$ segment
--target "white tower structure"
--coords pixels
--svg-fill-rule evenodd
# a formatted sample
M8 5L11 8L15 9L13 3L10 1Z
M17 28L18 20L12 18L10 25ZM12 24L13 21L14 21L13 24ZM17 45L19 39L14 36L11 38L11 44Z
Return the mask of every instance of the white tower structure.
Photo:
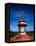
M21 35L22 34L26 34L26 28L25 27L27 26L27 22L25 20L21 19L18 24L19 30Z

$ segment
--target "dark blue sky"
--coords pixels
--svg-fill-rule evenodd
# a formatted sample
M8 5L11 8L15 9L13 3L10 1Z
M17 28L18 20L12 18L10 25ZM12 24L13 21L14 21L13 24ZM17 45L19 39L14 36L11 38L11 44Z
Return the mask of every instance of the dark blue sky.
M10 31L19 31L18 28L17 24L18 26L18 22L21 18L25 18L25 19L27 22L27 28L26 26L27 31L34 31L34 24L33 26L34 22L33 19L34 21L33 12L33 6L23 5L18 5L10 4L9 8L10 6Z

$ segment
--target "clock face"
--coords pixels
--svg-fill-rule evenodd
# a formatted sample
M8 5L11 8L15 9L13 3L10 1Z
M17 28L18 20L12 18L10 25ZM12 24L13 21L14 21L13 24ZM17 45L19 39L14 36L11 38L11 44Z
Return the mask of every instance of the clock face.
M25 30L25 28L24 27L20 27L20 32L24 32Z

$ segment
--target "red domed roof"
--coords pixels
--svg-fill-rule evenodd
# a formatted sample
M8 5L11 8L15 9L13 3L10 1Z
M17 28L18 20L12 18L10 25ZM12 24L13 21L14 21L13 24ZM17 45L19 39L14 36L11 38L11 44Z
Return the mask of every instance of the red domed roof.
M26 20L24 19L20 19L19 23L20 22L26 22Z

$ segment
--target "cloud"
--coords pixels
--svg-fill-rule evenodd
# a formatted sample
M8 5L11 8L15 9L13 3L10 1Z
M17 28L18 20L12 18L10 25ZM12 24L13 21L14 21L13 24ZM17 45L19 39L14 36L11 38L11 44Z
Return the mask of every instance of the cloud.
M23 16L24 12L25 11L16 11L16 14L18 17Z

